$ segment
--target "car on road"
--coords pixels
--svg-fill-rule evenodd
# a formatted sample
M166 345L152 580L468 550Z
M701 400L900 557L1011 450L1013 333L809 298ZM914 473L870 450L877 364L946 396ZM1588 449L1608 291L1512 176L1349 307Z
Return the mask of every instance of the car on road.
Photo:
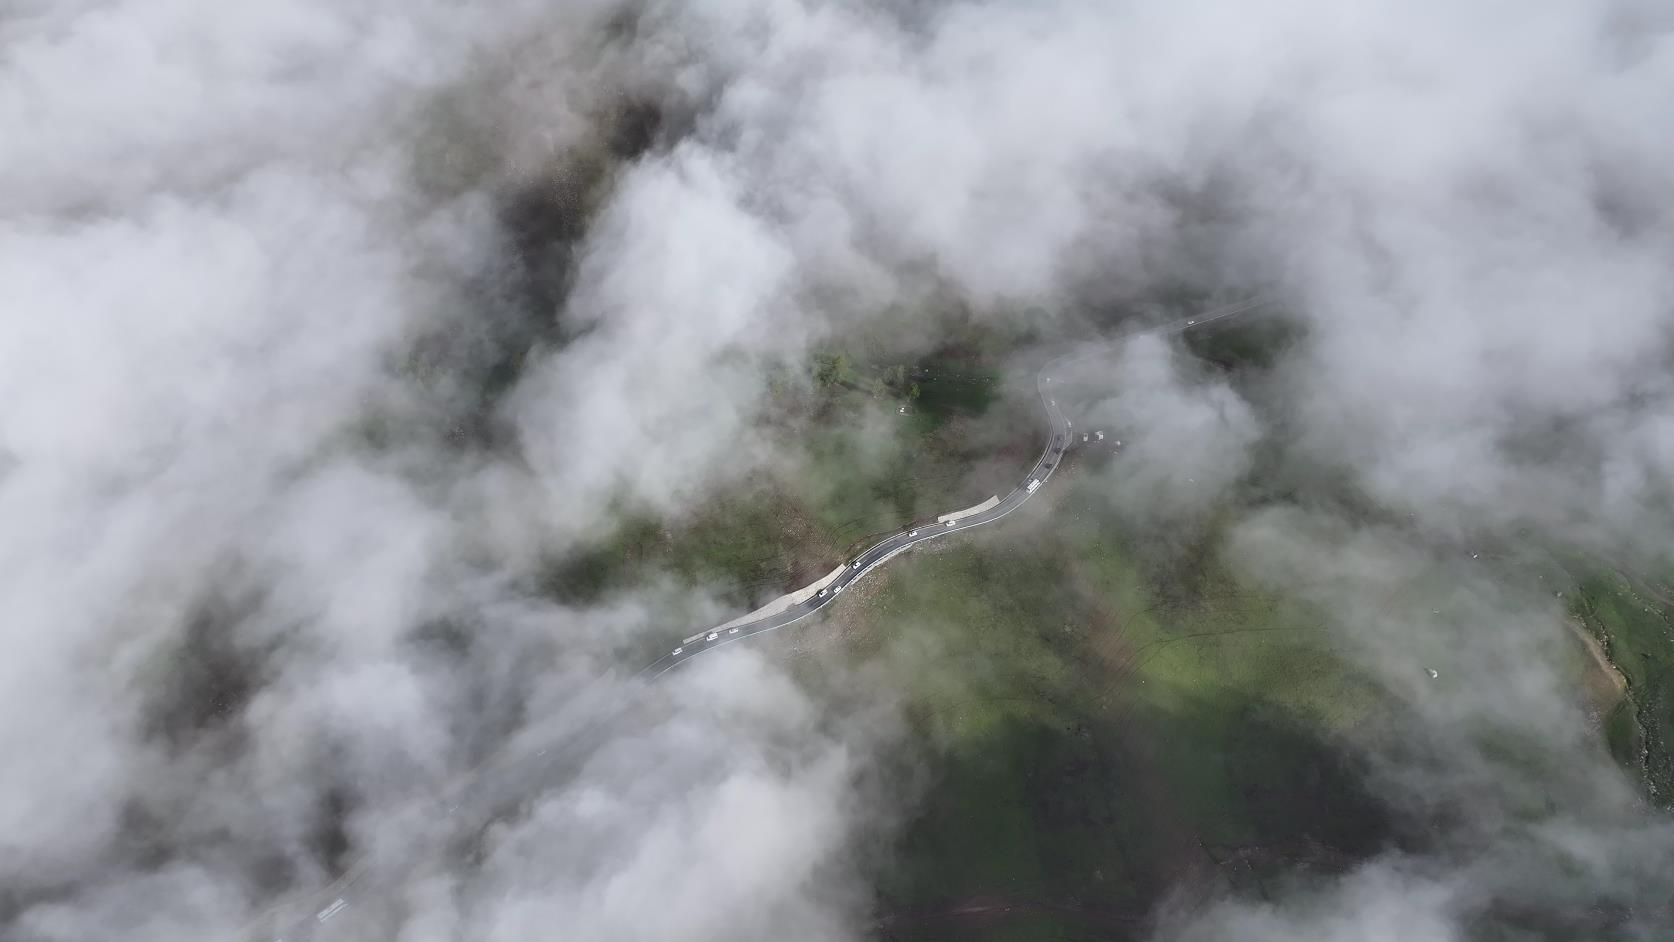
M1026 488L1026 491L1031 494L1040 486L1041 481L1037 478L1030 481Z
M718 632L712 632L704 639L708 642L714 642L718 637Z
M671 651L671 656L676 656L680 655L683 651L683 647L676 647Z
M728 634L737 634L740 628L736 628L729 629Z
M817 593L818 597L824 597L828 594L828 589L822 588Z

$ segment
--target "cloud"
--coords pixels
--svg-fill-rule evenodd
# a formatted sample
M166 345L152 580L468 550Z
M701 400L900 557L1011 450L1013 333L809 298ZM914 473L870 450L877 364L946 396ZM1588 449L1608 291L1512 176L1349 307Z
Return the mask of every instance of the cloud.
M1304 937L1323 940L1363 940L1369 942L1400 939L1439 942L1462 938L1451 908L1453 893L1447 884L1392 866L1377 866L1356 873L1333 893L1310 896L1285 906L1223 901L1186 919L1186 924L1168 937L1185 940L1247 939L1256 942Z
M811 330L777 316L790 262L764 223L743 209L743 184L700 151L619 167L596 152L616 113L609 95L639 95L630 75L601 93L587 84L612 66L580 51L609 30L613 4L591 4L555 17L533 3L469 14L445 5L342 8L300 2L206 15L171 3L114 3L42 10L6 25L5 172L0 174L0 268L13 314L0 329L4 539L7 662L0 742L17 761L0 790L0 922L17 938L175 938L233 931L291 890L318 886L367 853L374 872L401 873L392 856L429 832L416 811L509 736L559 724L587 682L623 694L613 653L680 612L657 589L592 610L566 610L517 590L536 552L582 534L620 487L661 508L692 499L736 457L759 357L798 352ZM692 759L713 771L638 800L607 832L632 852L612 889L617 924L669 874L658 848L673 843L691 869L713 854L740 851L729 885L811 924L835 925L837 895L804 886L861 816L838 801L867 748L840 742L730 776L715 769L757 734L746 724L705 733ZM510 194L543 179L596 180L612 197L588 238L562 318L581 337L512 329L528 320L560 321L556 307L493 318L536 297L503 210ZM462 908L416 891L414 931L455 918L514 936L520 915L481 887L510 873L505 854L575 820L567 790L504 834L474 878L444 871L417 884L483 895ZM754 807L809 820L807 829L763 827L759 842L724 846L725 823ZM757 709L815 724L783 681L755 681ZM511 396L483 392L505 342L529 345ZM516 448L459 434L472 418L517 429ZM620 758L575 791L594 794L638 765ZM666 744L693 723L665 709L650 734ZM519 906L543 910L559 899L525 883ZM689 839L682 824L701 827L712 791L719 822ZM626 815L679 796L654 822ZM407 921L393 912L373 935Z
M703 151L678 150L667 157L641 163L628 172L588 242L567 312L582 336L530 370L520 386L515 409L526 455L555 503L574 512L587 506L573 495L609 494L618 482L631 495L667 512L694 500L694 487L765 461L766 442L754 445L763 453L752 460L746 454L754 435L750 420L761 391L760 376L770 357L804 349L808 339L789 298L794 259L764 221L744 209L746 181L731 176Z
M1250 449L1261 435L1253 409L1224 381L1190 382L1177 353L1164 341L1148 335L1126 344L1119 353L1086 361L1077 370L1082 376L1061 378L1109 394L1081 406L1083 418L1078 428L1085 433L1102 432L1109 442L1124 442L1109 468L1104 485L1112 500L1133 518L1177 522L1196 517L1228 497L1229 490L1250 467Z

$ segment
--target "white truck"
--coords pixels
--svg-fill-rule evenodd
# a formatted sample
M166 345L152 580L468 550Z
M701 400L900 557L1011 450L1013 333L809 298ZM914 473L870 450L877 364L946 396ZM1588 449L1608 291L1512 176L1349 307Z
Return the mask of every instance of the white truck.
M1041 482L1037 479L1032 479L1026 488L1026 492L1031 494L1039 487Z

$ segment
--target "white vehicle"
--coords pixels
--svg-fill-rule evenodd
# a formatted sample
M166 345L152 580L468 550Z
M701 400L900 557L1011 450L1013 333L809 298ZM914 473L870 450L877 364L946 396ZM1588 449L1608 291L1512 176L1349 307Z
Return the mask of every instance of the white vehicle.
M729 634L738 634L739 629L735 627L728 631Z
M683 647L677 647L671 651L671 655L676 656L680 655L683 651Z
M946 527L951 528L955 526L956 521L952 520L948 520L945 525Z
M817 593L818 597L823 597L827 595L828 589L822 588Z
M1095 434L1097 440L1102 441L1106 438L1102 431L1096 431Z
M319 922L323 923L339 912L347 906L346 900L339 898L316 915Z
M833 590L833 594L840 594L843 588L843 585L837 585Z
M862 562L858 559L853 562L853 563L851 568L855 569L859 569Z
M914 530L909 533L909 537L913 537L918 535L919 530Z
M1034 479L1029 482L1026 489L1027 492L1032 494L1040 485L1039 479Z
M718 637L718 632L712 632L707 636L706 641L711 642L715 641Z
M1089 440L1089 436L1087 434L1083 434L1082 439L1084 443L1088 441Z
M1428 674L1431 679L1436 679L1440 676L1436 670L1427 668L1426 670Z
M1187 326L1194 326L1196 322L1195 320L1188 320L1187 322Z

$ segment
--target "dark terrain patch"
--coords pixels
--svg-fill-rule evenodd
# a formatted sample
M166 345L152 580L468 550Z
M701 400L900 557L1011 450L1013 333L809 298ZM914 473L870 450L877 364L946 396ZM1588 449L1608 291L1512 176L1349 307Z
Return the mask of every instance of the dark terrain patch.
M240 646L238 641L239 625L260 613L265 596L260 590L223 587L212 590L187 614L181 636L164 656L167 681L151 685L142 725L149 737L161 739L172 749L185 749L207 735L231 728L262 684L262 652Z

